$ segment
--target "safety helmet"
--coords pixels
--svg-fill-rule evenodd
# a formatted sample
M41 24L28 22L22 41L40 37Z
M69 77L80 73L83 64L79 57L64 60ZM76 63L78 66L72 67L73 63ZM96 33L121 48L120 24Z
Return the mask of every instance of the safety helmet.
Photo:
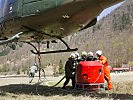
M101 50L97 50L99 51L96 51L96 55L102 55L102 51Z
M77 52L75 52L75 57L79 58L77 57L79 57L79 53Z
M94 53L90 52L89 51L88 56L93 56L93 54Z
M84 50L81 55L82 56L87 56L87 54Z
M35 66L38 66L36 65L38 64L34 63Z
M73 53L71 53L70 58L75 58L75 54Z

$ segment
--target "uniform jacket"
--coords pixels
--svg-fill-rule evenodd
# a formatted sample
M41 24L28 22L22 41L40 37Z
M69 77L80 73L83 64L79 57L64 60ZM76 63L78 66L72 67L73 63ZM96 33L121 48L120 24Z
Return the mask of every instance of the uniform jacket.
M66 63L65 66L65 73L66 77L72 78L74 76L73 73L74 71L75 73L74 60L74 59L69 58Z
M88 56L86 59L86 61L94 61L98 59L92 56Z
M103 67L104 71L104 76L105 74L106 78L107 76L110 81L110 70L108 66L108 62L106 57L102 55L99 57L100 63L104 65L104 69Z

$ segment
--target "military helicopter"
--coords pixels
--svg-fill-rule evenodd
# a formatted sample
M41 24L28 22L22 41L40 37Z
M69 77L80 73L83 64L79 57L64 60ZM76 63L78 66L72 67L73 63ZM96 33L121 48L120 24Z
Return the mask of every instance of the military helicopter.
M32 53L37 54L38 52L38 51L32 43L47 43L47 48L49 48L49 43L56 43L57 38L58 39L64 43L66 45L67 49L63 50L52 51L44 52L39 52L41 54L53 53L64 52L76 51L77 49L78 48L72 49L67 45L67 43L61 38L63 38L78 31L88 28L96 24L97 20L97 16L105 9L111 6L120 2L125 1L123 0L0 0L0 45L7 44L11 42L23 42L27 43L31 45L35 48L37 52L32 51Z

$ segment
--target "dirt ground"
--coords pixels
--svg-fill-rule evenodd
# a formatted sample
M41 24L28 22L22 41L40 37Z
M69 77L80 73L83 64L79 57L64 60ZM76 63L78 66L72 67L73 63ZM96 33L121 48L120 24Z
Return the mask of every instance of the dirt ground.
M69 82L69 86L66 89L66 90L61 89L63 82L58 85L59 86L54 87L52 86L62 78L62 76L56 77L46 77L45 81L43 83L37 84L38 82L38 78L36 77L30 85L29 82L29 78L27 77L14 77L0 76L0 100L91 100L89 99L94 100L133 100L133 72L123 72L125 73L121 73L115 74L116 73L111 73L111 76L113 84L113 90L111 91L104 90L97 92L91 92L80 90L72 90L70 86L71 85Z

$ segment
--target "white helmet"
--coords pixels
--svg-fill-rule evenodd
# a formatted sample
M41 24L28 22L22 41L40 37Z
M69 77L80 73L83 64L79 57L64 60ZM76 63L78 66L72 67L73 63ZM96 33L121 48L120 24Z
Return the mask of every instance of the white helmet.
M75 58L75 54L73 53L71 53L70 58Z
M79 57L79 53L77 51L75 54L76 57Z
M96 51L97 56L98 55L102 55L102 51L101 50L97 50L99 51Z
M34 63L35 66L38 66L36 65L38 64Z
M81 55L83 56L87 56L87 54L84 50Z
M93 54L94 53L90 52L89 51L88 56L93 56Z

